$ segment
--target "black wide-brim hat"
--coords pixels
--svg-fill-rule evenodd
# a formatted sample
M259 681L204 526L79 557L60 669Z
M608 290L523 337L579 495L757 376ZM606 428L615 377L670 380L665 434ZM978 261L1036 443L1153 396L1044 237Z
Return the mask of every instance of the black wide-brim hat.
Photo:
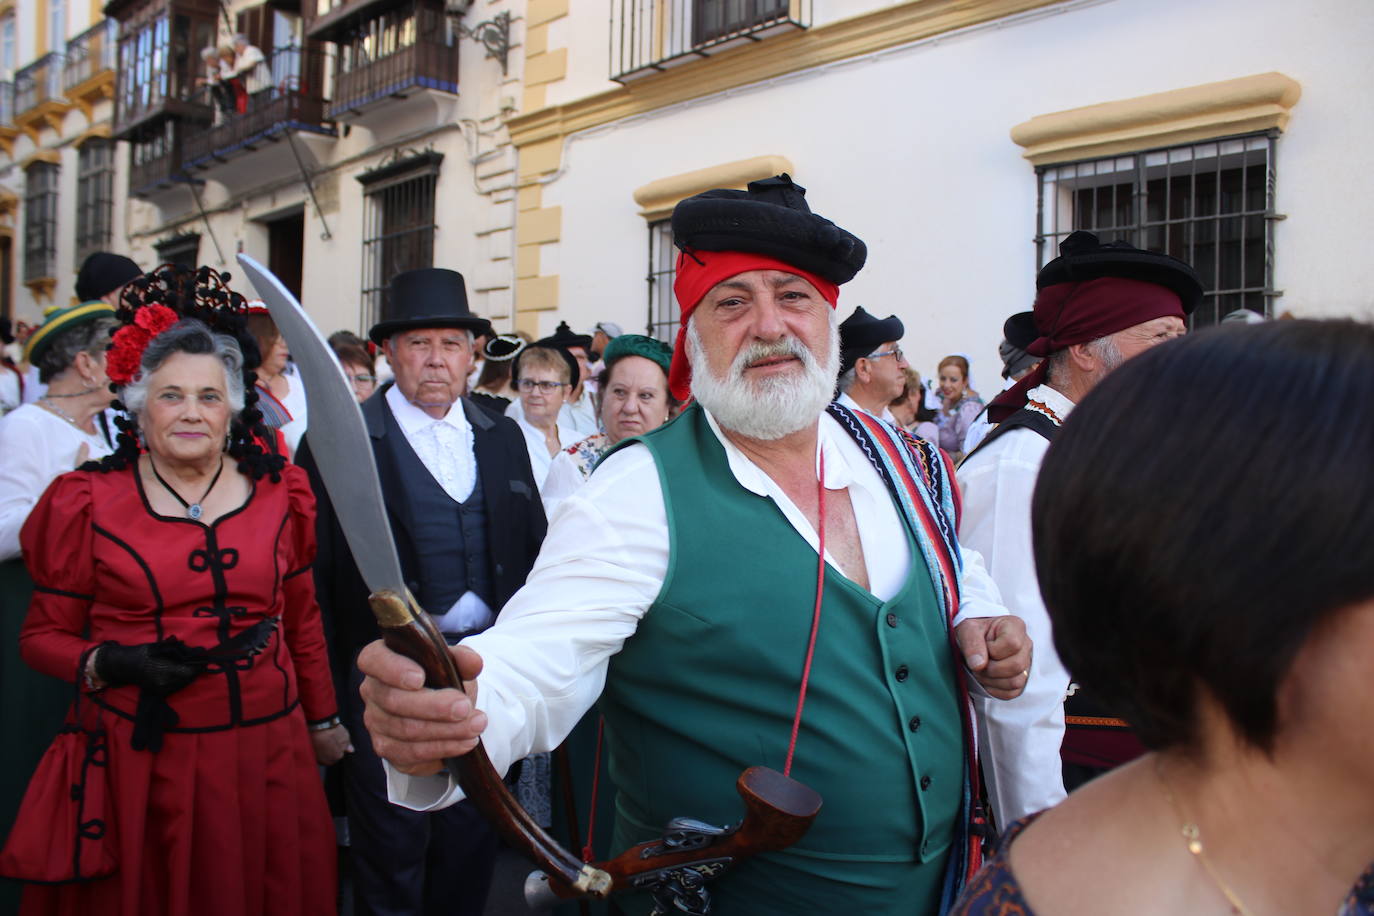
M423 268L402 272L393 277L385 292L380 321L369 330L369 339L378 344L400 331L422 328L458 328L470 330L475 334L493 334L491 322L470 312L463 276L456 271L439 268Z
M1070 234L1060 245L1060 255L1044 266L1037 276L1036 290L1059 284L1081 282L1106 277L1114 277L1152 283L1166 288L1178 295L1184 314L1191 314L1203 298L1203 287L1200 279L1192 267L1183 261L1168 255L1139 249L1123 241L1102 244L1095 234L1081 229Z
M533 345L551 348L560 348L579 347L586 351L590 351L593 339L592 335L574 333L566 321L561 321L557 326L554 334L536 341Z
M840 337L840 375L854 367L858 359L865 357L886 342L899 341L904 335L904 325L894 314L884 319L877 319L860 306L839 325Z
M864 265L867 253L863 240L811 211L805 200L806 189L794 183L786 173L765 180L750 182L746 191L727 189L711 190L679 202L672 212L671 225L675 247L689 254L694 250L747 252L774 258L837 284L847 283Z

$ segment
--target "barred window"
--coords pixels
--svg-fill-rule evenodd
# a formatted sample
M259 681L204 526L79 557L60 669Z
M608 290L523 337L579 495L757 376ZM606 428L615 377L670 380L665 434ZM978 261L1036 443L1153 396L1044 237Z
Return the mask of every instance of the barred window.
M114 198L114 141L93 137L79 148L78 159L76 261L78 265L91 253L109 248L112 240L112 222Z
M24 238L24 281L56 277L56 269L59 165L53 163L35 162L26 171Z
M789 15L790 0L692 0L693 45L700 45L735 33L748 31Z
M1195 327L1210 326L1235 309L1246 308L1270 317L1274 300L1280 293L1273 288L1274 263L1273 226L1280 217L1274 207L1276 132L1216 140L1087 161L1039 167L1039 204L1036 243L1041 267L1058 254L1059 241L1078 228L1096 233L1105 242L1122 240L1143 249L1167 253L1192 265L1203 281L1205 297L1189 322Z
M154 247L157 254L159 264L172 264L183 267L194 268L200 266L198 254L201 235L196 232L186 232L167 237L155 243Z
M392 277L403 271L432 266L435 234L435 194L442 154L432 151L399 157L357 177L364 187L365 200L362 278L362 327L369 327L378 320L384 289Z
M647 276L649 301L648 320L649 335L670 344L674 342L679 320L673 289L675 274L676 250L673 244L670 220L666 219L649 223L649 263Z

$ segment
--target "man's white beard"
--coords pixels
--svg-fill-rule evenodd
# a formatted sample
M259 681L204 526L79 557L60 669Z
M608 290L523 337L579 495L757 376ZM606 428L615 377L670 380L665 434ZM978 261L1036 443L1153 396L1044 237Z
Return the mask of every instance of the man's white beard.
M840 362L838 324L835 310L829 311L829 336L825 364L821 365L811 351L797 338L789 336L773 344L755 342L739 351L723 380L713 376L693 318L688 323L687 345L692 371L691 391L696 400L711 413L723 428L754 439L775 440L796 432L815 422L832 399ZM752 381L745 378L745 367L760 360L792 354L800 359L804 372L771 375Z

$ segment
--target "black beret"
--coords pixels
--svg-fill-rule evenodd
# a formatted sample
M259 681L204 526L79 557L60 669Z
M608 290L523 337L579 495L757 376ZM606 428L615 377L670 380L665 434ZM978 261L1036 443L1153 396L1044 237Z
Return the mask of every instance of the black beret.
M1201 301L1203 293L1201 280L1189 264L1168 255L1139 249L1123 241L1102 244L1097 236L1082 229L1070 234L1060 245L1060 255L1042 268L1037 277L1036 290L1059 284L1079 282L1106 277L1116 277L1152 283L1166 288L1178 295L1185 314L1190 314Z
M840 285L848 281L865 265L866 247L862 240L811 211L805 200L805 188L793 183L785 172L772 178L751 182L745 191L726 189L713 190L682 200L675 208L670 221L675 245L686 253L693 251L740 251L772 257Z
M1041 335L1034 322L1034 313L1030 311L1022 311L1014 314L1007 318L1003 326L1003 338L1018 350L1025 350Z
M143 273L136 263L127 257L109 252L97 251L88 256L79 268L75 284L75 292L79 301L84 302L99 299L121 287Z
M556 348L580 347L586 350L590 350L592 342L592 335L584 335L573 332L566 321L561 321L552 335L536 341L534 345L538 346Z
M894 314L885 319L878 319L870 314L860 305L854 312L839 325L841 358L840 375L854 367L858 359L865 357L885 342L898 341L904 336L904 325Z

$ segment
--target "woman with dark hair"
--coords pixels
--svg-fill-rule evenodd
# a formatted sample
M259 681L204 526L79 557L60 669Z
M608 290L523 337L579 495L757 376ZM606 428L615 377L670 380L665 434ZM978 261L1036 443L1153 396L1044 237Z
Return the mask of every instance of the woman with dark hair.
M68 883L26 884L22 913L129 914L334 913L336 844L316 765L337 762L350 740L338 717L310 568L315 552L314 502L305 473L258 447L257 422L237 340L151 301L131 311L108 356L109 371L135 421L141 448L129 437L106 461L58 477L34 509L20 536L37 587L19 639L23 659L41 672L74 684L73 728L103 737L105 768L83 769L78 791L54 797L30 790L0 861L10 877ZM95 779L106 791L102 835L77 834L74 850L50 846L49 833L97 795ZM91 841L102 841L117 862L112 875L64 872ZM41 767L34 788L47 784Z
M1213 329L1159 346L1127 362L1101 382L1076 409L1044 459L1032 506L1035 564L1060 654L1074 679L1122 711L1150 753L1081 787L1060 805L1010 828L999 854L970 886L953 913L1070 916L1077 914L1366 914L1374 912L1374 696L1367 657L1374 646L1374 440L1374 328L1352 322L1297 321Z
M377 385L374 356L360 339L348 332L337 332L331 335L328 342L340 364L358 402L363 402L375 392Z
M483 365L477 381L469 395L473 402L502 415L519 394L511 382L513 362L528 345L527 335L518 333L497 335L488 339L483 348Z
M246 319L247 328L257 346L260 362L256 368L256 385L260 398L259 405L267 428L279 430L286 447L288 459L293 456L307 428L307 405L305 392L299 380L291 371L289 363L289 349L265 305L259 299L249 303Z
M625 438L641 435L659 427L673 416L679 404L667 387L672 350L666 343L643 335L621 334L610 342L604 354L604 367L596 380L601 393L599 416L603 431L572 444L554 457L541 491L546 515L551 517L556 506L585 482L602 455Z

